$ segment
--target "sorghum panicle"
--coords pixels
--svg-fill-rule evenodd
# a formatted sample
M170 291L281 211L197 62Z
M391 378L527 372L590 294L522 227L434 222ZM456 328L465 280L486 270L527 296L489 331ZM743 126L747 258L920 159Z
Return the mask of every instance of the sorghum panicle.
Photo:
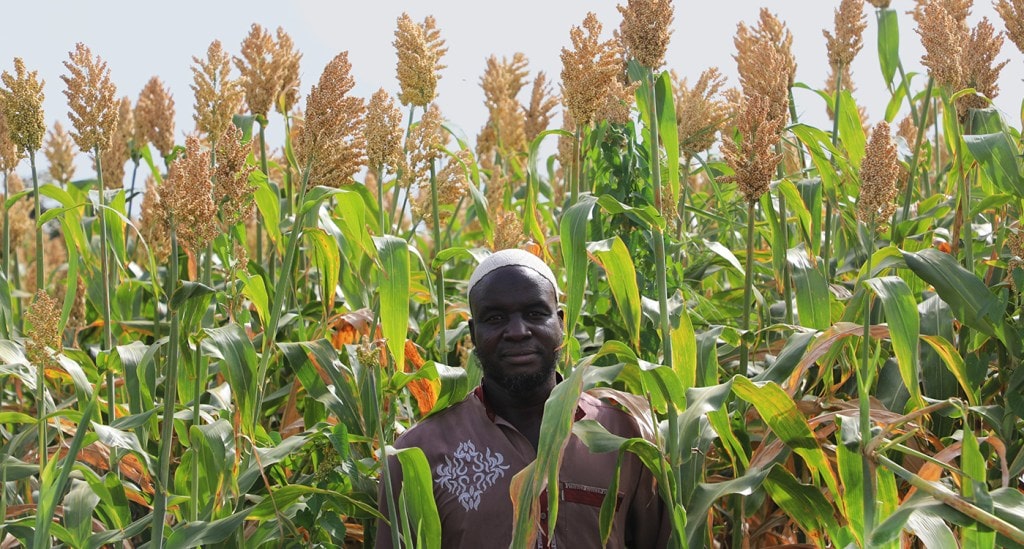
M266 116L275 101L276 94L281 87L282 76L280 73L281 65L274 62L276 47L273 36L257 23L253 23L248 34L241 44L241 57L235 57L234 62L240 73L240 80L247 106L252 114Z
M484 102L489 114L487 125L492 127L499 147L509 151L519 151L525 149L525 118L520 105L516 98L520 91L526 84L528 75L527 60L524 54L516 52L511 61L505 58L499 59L495 56L490 56L487 60L487 66L479 84L484 92Z
M835 10L834 23L835 35L826 30L821 31L826 38L829 64L834 70L839 67L848 67L862 47L862 36L867 24L863 0L842 0L839 8Z
M59 304L43 290L38 290L33 301L25 315L25 320L29 327L26 331L27 340L25 344L25 352L28 359L32 364L47 367L56 367L56 361L52 353L62 349L60 334L58 330L61 313Z
M671 27L674 9L671 0L628 0L626 6L618 5L617 8L623 18L620 28L621 36L627 51L627 56L635 59L642 65L656 70L663 64L672 31Z
M276 31L277 40L272 58L272 63L277 66L275 70L280 76L280 86L275 96L275 108L283 114L287 114L294 106L298 98L300 82L300 63L302 54L296 50L292 38L279 26Z
M89 48L77 42L75 50L69 53L69 60L63 63L70 74L60 76L66 86L64 92L71 110L68 114L73 126L72 137L83 152L91 152L97 148L102 151L108 147L117 122L118 112L116 101L116 87L112 82L107 64L98 56L93 56Z
M231 67L230 58L219 41L214 40L208 48L206 58L193 57L192 69L194 83L190 86L194 93L195 99L193 119L195 120L197 129L211 139L222 134L231 123L232 116L240 111L243 96L243 92L237 81L230 77Z
M11 138L4 112L4 99L2 94L0 94L0 173L5 173L14 169L20 161L21 157L17 146Z
M139 149L147 143L152 143L163 158L169 155L174 148L174 120L175 110L173 98L159 78L154 76L146 84L141 91L136 103L134 115L134 146Z
M366 164L366 144L362 126L365 107L363 99L348 94L355 85L347 52L342 52L328 63L319 80L307 96L305 120L295 142L296 155L301 167L311 165L308 182L309 186L324 185L335 187L352 183L353 176Z
M440 150L448 143L448 134L442 126L444 119L439 107L435 104L431 104L426 110L417 125L413 127L409 135L406 149L409 153L409 182L417 181L421 182L429 178L429 171L431 163L440 158L444 153Z
M535 77L532 88L530 102L526 109L524 128L526 142L531 142L542 132L548 129L552 115L559 102L559 97L555 94L546 79L545 73L541 71Z
M166 208L160 203L160 192L154 179L150 175L147 179L142 202L140 218L138 224L141 235L154 259L158 264L166 261L170 253L169 226ZM143 245L139 247L140 251L144 249Z
M889 125L884 121L877 123L871 132L871 136L865 150L865 156L861 164L860 175L861 184L856 213L858 220L865 223L873 221L884 223L895 213L897 192L896 183L900 173L897 157L897 149L891 138Z
M49 173L54 182L66 183L72 180L75 171L74 156L74 144L70 135L58 121L49 133L43 147L44 155L49 165Z
M457 151L455 158L449 158L445 166L437 173L436 181L439 209L438 213L439 219L443 224L452 216L451 207L467 194L469 181L466 172L466 166L473 162L472 152L466 149ZM421 217L429 227L433 225L432 210L432 197L430 180L420 181L417 198L413 205L413 216Z
M781 120L784 127L788 121L788 88L794 82L796 65L791 50L792 36L784 24L766 9L762 8L757 26L752 29L742 22L738 24L734 42L737 52L734 56L737 66L744 97L748 98L756 96L768 98L769 118Z
M42 105L44 98L43 88L44 82L38 80L36 71L28 72L21 58L14 58L15 76L5 71L0 76L4 86L0 91L2 97L3 114L6 120L7 130L10 139L17 147L20 155L28 151L39 151L46 130Z
M733 169L735 174L718 179L724 182L735 182L748 203L756 202L767 190L783 155L775 153L775 146L781 140L782 118L771 118L771 100L766 97L747 95L744 100L744 104L736 129L740 136L739 140L725 139L722 145L722 152L727 164Z
M395 173L402 157L402 114L391 95L382 88L373 94L368 104L364 130L366 143L367 164L374 169L381 168L383 172L389 171ZM375 174L383 179L384 173Z
M494 227L495 227L493 251L499 251L505 249L509 249L518 248L524 239L525 235L523 222L517 214L513 211L499 211L495 218Z
M104 189L114 190L123 188L123 184L125 173L125 163L131 158L131 148L134 130L132 103L128 97L122 97L117 103L118 118L110 140L109 146L100 153L102 164Z
M726 80L716 67L703 71L692 89L685 78L681 80L672 72L678 134L680 148L688 155L705 151L711 148L716 139L716 135L725 123L728 116L727 106L721 92Z
M974 88L977 93L963 96L957 100L956 107L962 121L966 116L968 109L975 108L984 108L999 94L998 78L1002 68L1010 61L1006 60L997 64L995 58L1000 52L1004 40L1002 33L997 33L987 18L983 18L972 30L962 51L961 62L961 73L964 79L960 88Z
M12 204L8 212L9 222L9 232L12 252L24 243L29 235L34 234L35 224L30 217L33 207L32 201L24 198ZM10 197L24 190L24 183L18 175L12 172L7 175L7 196ZM3 211L4 204L0 202L0 211Z
M198 137L190 134L186 140L186 149L183 157L179 157L171 164L168 175L163 184L157 187L160 203L166 210L176 230L178 241L187 249L197 254L220 233L220 229L217 222L217 208L213 200L211 180L210 152L203 148Z
M433 101L437 94L437 83L441 77L439 72L446 67L439 61L448 50L444 46L445 42L441 37L433 16L427 16L422 24L416 24L406 12L398 18L394 44L398 59L396 66L397 78L400 85L399 101L404 105L424 106Z
M1024 0L996 0L995 8L1001 17L1006 28L1006 34L1015 45L1024 53Z
M224 231L232 226L255 215L255 205L253 200L254 186L249 183L249 177L256 169L255 165L246 161L250 151L248 145L242 143L243 132L232 123L216 142L216 164L214 170L214 185L213 189L214 201L219 209Z
M594 13L588 13L581 27L573 26L570 33L573 50L563 47L561 51L562 69L562 95L565 105L574 119L580 124L587 126L596 120L598 111L615 91L622 68L621 50L615 40L600 41L602 26Z

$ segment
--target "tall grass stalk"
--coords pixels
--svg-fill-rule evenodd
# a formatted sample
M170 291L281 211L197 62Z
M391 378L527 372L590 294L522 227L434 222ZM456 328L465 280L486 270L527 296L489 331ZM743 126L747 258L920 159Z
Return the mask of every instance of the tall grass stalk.
M174 411L177 391L179 338L180 324L178 311L171 309L170 314L170 326L164 382L164 398L158 464L158 474L154 497L150 545L156 549L161 549L164 545L164 532L167 501L170 493L169 478L173 432ZM178 283L179 266L178 262L179 250L174 219L170 224L170 240L171 246L167 285L168 289L168 299L170 300Z
M43 240L42 236L43 228L41 222L41 208L35 156L36 151L28 148L27 152L30 161L33 189L35 220L35 259L36 273L35 280L37 292L44 290L44 276L43 253ZM98 159L96 164L99 165Z
M257 122L259 127L260 165L263 174L269 179L269 171L266 150L266 140L265 133L267 122L263 116L257 116ZM263 220L262 213L257 210L256 235L255 243L256 253L256 261L258 265L263 266ZM273 271L270 269L271 279L273 279Z
M257 393L255 404L253 422L250 426L251 434L255 435L265 395L265 382L271 359L273 354L272 350L282 314L282 308L286 294L292 285L292 267L295 262L299 241L308 219L316 215L315 211L302 212L313 158L311 158L304 170L298 197L295 220L287 242L284 262L275 284L269 320L265 326L263 338L262 353L257 373L256 382Z
M437 266L435 277L435 287L438 321L438 351L437 356L441 363L447 364L446 316L445 297L445 285L443 269L443 264ZM430 160L430 179L434 248L434 257L441 251L442 242L441 238L438 194L435 161Z
M745 276L743 300L743 310L740 329L743 333L743 342L740 347L740 358L739 375L747 375L750 352L747 333L750 328L750 318L752 306L754 256L755 212L756 202L747 200L747 222L746 243Z
M3 173L3 182L4 186L3 195L4 202L3 215L3 274L9 282L11 278L10 268L11 264L10 214L10 209L6 204L9 197L9 191L8 187L9 181L9 173L5 170Z
M94 152L98 185L98 197L100 206L97 210L100 224L100 256L102 285L103 351L110 351L113 347L113 343L111 323L111 283L108 251L106 213L106 202L100 150L96 145ZM108 368L106 375L108 407L108 421L113 422L116 417L115 412L116 403L115 396L115 381L114 372ZM113 461L115 452L111 452L111 458Z
M580 185L582 177L582 143L581 145L583 130L582 125L577 124L574 132L573 141L573 153L571 174L569 178L570 194L570 199L566 209L576 204L580 190Z
M924 95L925 99L920 118L920 122L916 122L917 128L908 177L904 194L902 205L902 219L907 220L909 216L910 208L918 170L918 165L921 149L926 128L925 120L927 119L931 103L930 99L934 84L934 79L929 77ZM894 235L898 234L898 238L893 239L898 247L902 247L903 239L903 235L897 233L897 226L894 217L892 225Z
M828 283L832 283L831 250L833 206L830 193L827 189L823 189L823 199L825 203L824 238L822 253L825 278ZM843 73L842 66L835 68L836 80L833 101L833 122L831 138L832 149L838 149L838 140L839 124L841 113L841 103L840 99L843 82ZM834 154L831 158L831 170L836 171L837 163ZM833 191L839 192L839 188Z
M861 288L865 295L863 322L862 347L862 356L856 376L858 391L859 417L859 428L861 440L861 455L862 465L864 533L862 539L866 540L874 528L875 508L875 477L870 457L866 451L868 443L871 439L870 398L870 388L872 384L871 339L870 335L871 317L871 294L863 284ZM867 256L863 281L871 277L872 263L876 225L874 213L868 223L868 240L865 244Z
M408 200L408 189L405 191L403 200L402 209L397 220L396 215L398 200L398 184L403 178L403 170L399 166L396 176L396 184L393 190L391 205L389 213L389 221L391 226L388 228L401 227L401 219L404 214L406 203ZM410 104L405 135L402 154L405 155L408 153L408 143L413 124L413 119L416 105ZM379 183L383 186L383 180ZM389 229L386 233L391 233ZM381 207L383 210L383 203Z
M656 266L656 275L660 320L663 362L673 368L671 334L671 322L668 308L665 240L665 231L652 227L652 236L654 241ZM648 68L646 72L651 139L650 148L650 162L651 183L654 193L656 211L662 212L662 197L659 130L659 122L656 93L656 78L653 70ZM670 437L670 444L674 441L675 437Z

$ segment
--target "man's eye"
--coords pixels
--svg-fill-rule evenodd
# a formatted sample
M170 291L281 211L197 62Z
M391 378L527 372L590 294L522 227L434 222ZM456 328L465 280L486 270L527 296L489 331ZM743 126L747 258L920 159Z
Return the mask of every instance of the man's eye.
M503 321L504 319L504 315L494 314L486 316L485 318L485 322L491 323Z
M538 310L534 311L530 311L528 314L529 318L540 319L546 318L550 315L545 311Z

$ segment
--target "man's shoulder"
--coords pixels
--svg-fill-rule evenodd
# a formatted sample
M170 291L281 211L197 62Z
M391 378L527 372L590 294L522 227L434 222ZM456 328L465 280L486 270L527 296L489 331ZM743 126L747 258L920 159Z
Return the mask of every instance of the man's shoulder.
M415 424L396 439L394 446L398 448L421 447L428 443L435 442L463 426L470 421L471 416L476 413L473 405L476 398L471 392L465 399L431 415Z

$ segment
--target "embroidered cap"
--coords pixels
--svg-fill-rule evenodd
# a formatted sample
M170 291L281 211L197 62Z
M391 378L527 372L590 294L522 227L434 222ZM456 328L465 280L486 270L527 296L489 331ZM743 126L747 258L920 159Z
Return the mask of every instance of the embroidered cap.
M500 268L512 266L520 266L534 270L550 282L555 292L559 293L557 282L554 273L541 259L529 252L519 249L504 249L489 256L479 263L471 276L468 284L467 295L472 292L473 288L487 275Z

